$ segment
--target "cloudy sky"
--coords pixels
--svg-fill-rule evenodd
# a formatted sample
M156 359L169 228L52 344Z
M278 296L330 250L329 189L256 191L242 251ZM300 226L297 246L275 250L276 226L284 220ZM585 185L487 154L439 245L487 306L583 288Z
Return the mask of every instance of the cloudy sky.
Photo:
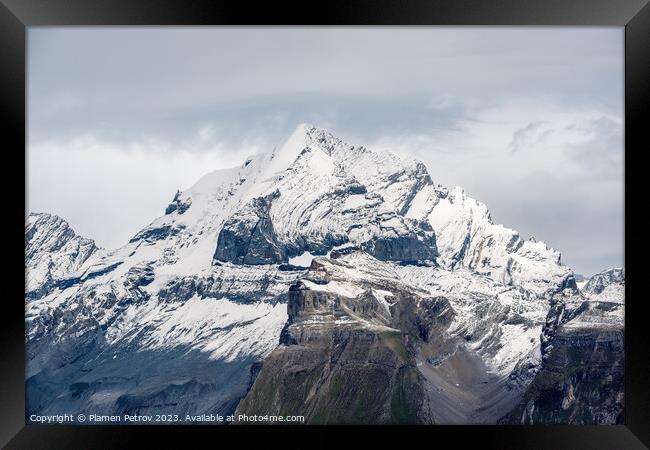
M325 128L354 144L412 155L425 162L434 181L452 187L458 185L490 208L493 220L543 241L562 252L564 262L585 275L623 264L623 28L524 28L422 27L296 28L79 28L37 28L28 29L28 209L59 214L78 232L109 248L119 246L162 212L177 190L187 188L205 172L242 163L246 155L270 150L301 121Z

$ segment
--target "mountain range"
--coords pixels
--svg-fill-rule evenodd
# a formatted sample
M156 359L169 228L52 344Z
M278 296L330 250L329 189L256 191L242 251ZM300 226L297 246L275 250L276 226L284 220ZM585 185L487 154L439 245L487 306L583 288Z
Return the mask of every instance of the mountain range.
M256 414L305 415L306 423L622 423L624 416L624 270L611 268L577 285L573 271L562 263L560 253L534 238L524 239L514 230L492 222L488 208L457 187L449 190L433 181L425 165L415 160L348 144L327 131L302 123L286 140L268 153L253 155L238 167L208 173L189 189L177 192L163 213L118 249L106 249L75 233L64 219L49 213L29 213L26 226L26 290L27 414Z

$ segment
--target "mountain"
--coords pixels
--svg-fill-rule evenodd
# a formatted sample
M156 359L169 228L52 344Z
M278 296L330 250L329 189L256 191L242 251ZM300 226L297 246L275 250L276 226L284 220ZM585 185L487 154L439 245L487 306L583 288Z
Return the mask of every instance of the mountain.
M25 241L26 245L26 261L29 261L29 274L26 285L26 293L29 298L37 298L56 287L56 282L64 279L67 274L77 272L84 263L96 253L98 249L94 241L78 236L67 222L57 216L48 214L30 214L27 220Z
M552 341L566 326L548 326L561 301L565 311L576 302L558 298L582 298L571 270L561 263L560 253L533 239L525 240L515 231L493 223L485 205L469 197L461 188L448 189L434 183L422 162L348 144L324 130L303 124L269 153L250 156L240 167L208 173L188 190L177 192L163 214L117 250L100 249L90 240L76 235L63 219L47 214L30 214L26 229L26 300L28 371L28 412L122 414L280 413L305 415L310 423L493 423L507 416L527 396L535 396L531 386L539 377ZM586 320L600 309L576 306L572 320ZM600 296L613 276L583 287Z

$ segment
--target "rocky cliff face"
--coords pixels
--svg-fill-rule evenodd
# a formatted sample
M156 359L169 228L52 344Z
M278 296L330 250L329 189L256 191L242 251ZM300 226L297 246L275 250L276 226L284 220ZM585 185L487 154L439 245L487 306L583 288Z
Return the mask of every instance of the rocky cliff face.
M252 265L280 263L286 260L286 254L283 248L279 245L269 214L271 202L280 193L276 191L268 196L254 198L225 222L217 240L217 246L214 259L221 261L228 261L241 265L248 264Z
M566 292L558 296L547 323L546 338L544 344L544 358L540 369L518 406L500 421L504 423L569 423L573 424L624 423L624 272L620 269L612 269L593 276L587 283L582 293Z
M608 310L618 275L607 276L578 292L571 270L561 263L559 253L541 242L521 239L515 231L493 223L485 205L468 197L461 188L447 189L434 183L422 163L350 145L325 131L304 124L270 153L252 156L241 166L207 174L188 190L177 192L163 214L116 250L98 249L92 241L76 235L62 219L46 214L30 215L26 228L26 292L28 413L226 413L249 411L305 414L312 423L493 423L517 407L555 355L571 324L604 321L622 306ZM608 421L612 416L593 414L593 421ZM573 379L573 395L581 390Z
M381 265L372 266L372 259L368 254L348 254L336 259L314 259L307 275L289 289L288 320L281 335L280 344L265 360L252 388L238 407L237 414L304 414L309 423L342 423L346 424L383 423L432 423L433 419L427 399L424 379L417 369L415 361L418 343L433 339L436 327L448 325L453 315L445 297L429 298L426 293L408 287L395 278L381 279ZM357 272L357 279L351 283L347 272Z

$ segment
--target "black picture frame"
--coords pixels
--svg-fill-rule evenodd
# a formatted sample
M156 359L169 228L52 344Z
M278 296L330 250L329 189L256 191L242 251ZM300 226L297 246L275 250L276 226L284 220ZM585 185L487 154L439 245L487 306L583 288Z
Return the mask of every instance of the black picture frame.
M3 321L0 351L0 444L9 448L132 448L138 443L164 443L162 449L199 437L219 446L225 436L246 439L257 436L271 436L289 444L308 445L312 433L317 433L321 444L339 445L341 432L361 431L366 439L384 441L389 437L407 445L417 439L425 439L435 445L453 441L456 448L468 445L479 448L632 449L650 447L650 391L646 383L650 374L650 335L647 331L647 299L634 295L641 284L643 265L626 266L626 318L625 331L626 391L625 426L523 426L341 427L295 427L131 426L25 425L25 348L24 292L24 273L18 262L24 255L23 234L27 198L16 187L21 174L25 190L26 122L26 27L45 25L372 25L439 25L612 26L625 27L625 196L642 195L643 176L633 176L635 167L640 173L644 166L632 162L649 146L645 140L650 86L650 8L647 0L408 0L363 0L293 4L266 2L254 5L243 2L198 0L191 2L179 0L2 0L0 7L0 90L5 171L3 203L4 221L11 246L5 246L7 266L1 312ZM638 243L645 236L643 221L625 218L625 234Z

